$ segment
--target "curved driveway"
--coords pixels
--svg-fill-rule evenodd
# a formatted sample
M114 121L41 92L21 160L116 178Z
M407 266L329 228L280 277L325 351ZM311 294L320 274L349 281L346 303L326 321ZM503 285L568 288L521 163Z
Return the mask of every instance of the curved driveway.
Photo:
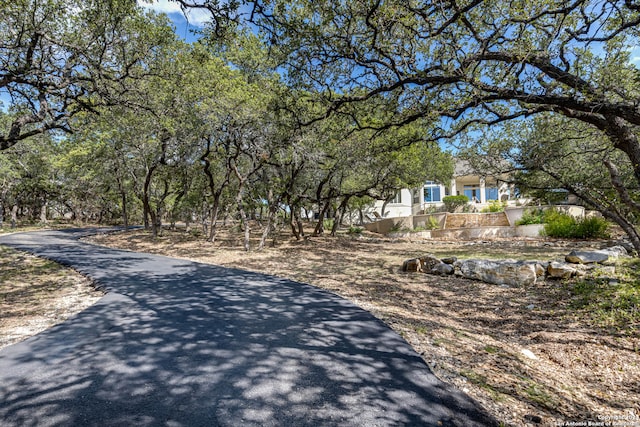
M96 232L87 229L25 233L1 236L0 243L66 264L97 281L109 293L92 307L65 322L23 342L0 350L0 426L101 426L110 425L133 426L305 426L342 425L357 426L415 425L426 426L475 426L495 424L469 397L435 378L421 358L399 336L374 317L345 300L314 287L266 275L152 255L109 249L77 241L80 236Z

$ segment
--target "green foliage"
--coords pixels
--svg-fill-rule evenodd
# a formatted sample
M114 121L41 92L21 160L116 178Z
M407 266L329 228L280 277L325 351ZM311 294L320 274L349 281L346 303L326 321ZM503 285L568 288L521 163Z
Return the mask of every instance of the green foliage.
M443 202L447 211L452 213L455 212L469 203L469 198L465 195L452 195L450 196L446 196L443 198Z
M434 230L439 228L439 221L434 217L429 217L427 227L430 230Z
M402 230L407 228L405 227L404 227L401 221L397 221L399 222L394 222L392 226L390 227L389 232L391 233L395 232L404 231Z
M596 216L591 216L578 221L578 228L576 233L578 238L610 238L609 227L609 223L604 219L600 217Z
M484 213L491 213L502 212L504 211L506 206L506 202L502 202L498 200L492 200L488 202L488 207L482 209L481 212Z
M352 226L354 225L350 226L347 232L347 234L354 235L359 235L363 232L363 228L354 226Z
M592 217L579 219L567 214L559 212L555 210L547 210L544 215L545 227L545 234L550 237L563 238L576 238L580 239L601 238L609 238L608 230L609 226L608 222L602 218L596 216Z
M553 210L549 210L545 215L545 226L544 230L546 235L550 237L563 238L574 238L576 233L577 225L577 220L572 216Z
M516 220L516 225L522 225L543 224L545 221L545 217L544 210L540 208L534 209L525 209L521 218L517 222Z

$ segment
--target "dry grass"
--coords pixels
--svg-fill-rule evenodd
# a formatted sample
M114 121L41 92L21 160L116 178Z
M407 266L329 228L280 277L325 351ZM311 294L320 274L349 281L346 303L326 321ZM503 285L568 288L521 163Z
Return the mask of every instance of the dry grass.
M90 280L79 274L58 264L0 246L0 348L13 344L63 321L91 305L103 296L103 292L95 291Z

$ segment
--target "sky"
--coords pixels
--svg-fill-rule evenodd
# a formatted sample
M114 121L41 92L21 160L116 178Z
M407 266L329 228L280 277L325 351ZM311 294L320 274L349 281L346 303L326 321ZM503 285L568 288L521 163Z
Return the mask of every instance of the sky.
M203 28L207 22L211 19L209 11L198 9L193 9L183 12L179 4L168 0L155 0L150 3L151 0L138 0L138 4L144 8L152 10L159 13L165 13L171 20L175 26L175 31L178 36L183 38L188 42L193 42L198 38L191 31Z

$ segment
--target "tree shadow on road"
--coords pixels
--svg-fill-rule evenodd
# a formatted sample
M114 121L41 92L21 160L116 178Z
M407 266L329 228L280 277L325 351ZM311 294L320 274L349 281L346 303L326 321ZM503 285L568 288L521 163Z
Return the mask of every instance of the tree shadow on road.
M349 302L334 295L306 285L260 274L166 258L113 250L72 242L53 241L26 249L68 265L92 277L110 293L97 304L64 323L0 352L0 418L7 425L430 425L469 426L495 424L467 396L436 379L408 344L381 322Z

